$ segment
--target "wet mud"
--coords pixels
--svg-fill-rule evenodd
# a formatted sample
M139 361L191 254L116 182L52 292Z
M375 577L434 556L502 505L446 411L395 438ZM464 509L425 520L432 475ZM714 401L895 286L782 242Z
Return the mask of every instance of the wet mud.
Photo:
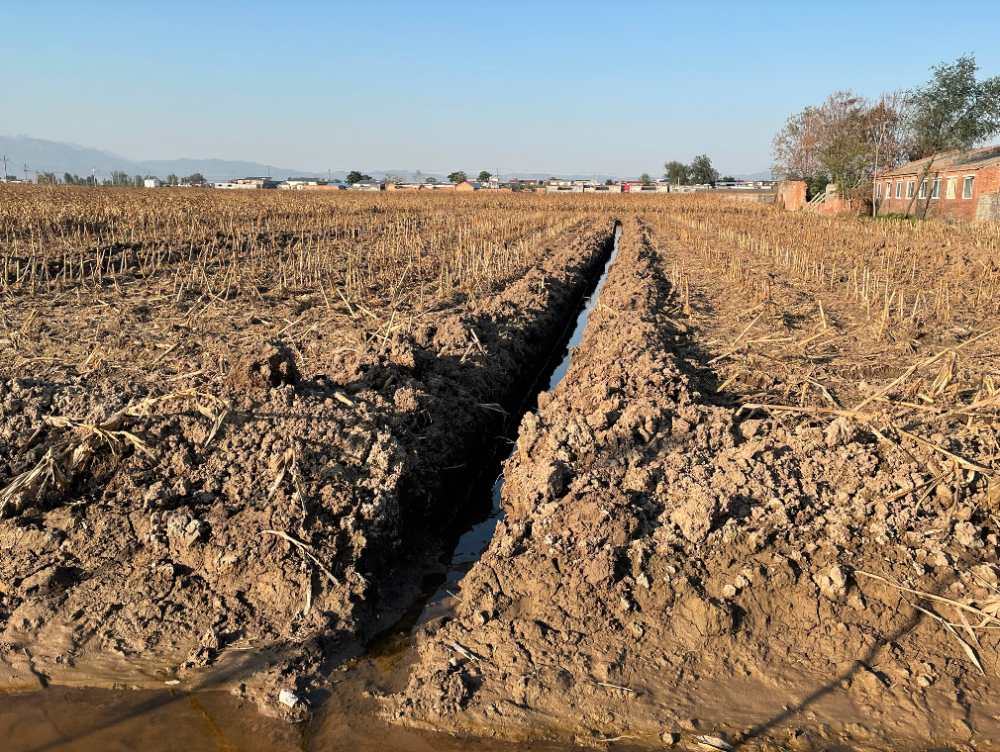
M0 527L0 681L10 694L0 699L0 730L24 750L185 749L643 749L697 745L706 735L743 749L992 749L998 733L1000 484L996 480L996 316L949 311L939 322L914 316L882 314L802 269L758 253L731 229L712 229L716 208L683 198L624 211L615 263L580 315L580 336L532 405L536 377L564 346L565 325L609 254L615 218L584 223L553 243L539 265L496 295L442 315L434 327L373 337L359 350L303 359L280 338L244 358L221 396L5 378L0 389L7 476L42 466L51 482L10 500ZM87 472L61 486L47 458L90 453ZM92 450L95 428L132 447L113 457ZM984 260L935 254L935 263L972 271ZM294 708L278 700L282 689L296 693Z
M406 690L384 699L386 717L407 726L521 740L556 737L587 745L690 743L707 733L747 748L797 747L914 748L991 744L997 733L997 640L989 630L964 630L963 606L989 610L998 590L991 476L972 472L916 440L894 446L852 420L746 407L723 368L746 373L749 362L719 363L745 325L725 315L742 303L714 268L696 265L676 226L637 218L626 220L619 253L566 378L521 425L516 451L505 467L502 520L488 551L461 582L455 618L428 624L417 636L419 657ZM941 419L954 457L989 457L991 431L955 414ZM795 364L809 376L817 366L800 356L768 374L774 383L789 380ZM684 292L671 283L678 263L687 259ZM929 480L949 473L952 483L938 486ZM974 370L956 377L975 381Z
M510 413L515 413L611 248L614 223L598 220L554 237L536 266L496 294L441 314L434 325L366 338L364 346L344 350L331 332L329 351L312 354L306 366L293 344L275 337L262 351L245 355L221 389L169 389L99 378L51 382L30 378L0 379L6 495L0 529L0 683L7 692L51 686L229 688L269 712L298 716L276 701L280 687L307 697L321 668L351 657L413 598L422 574L434 568L443 522L456 513Z

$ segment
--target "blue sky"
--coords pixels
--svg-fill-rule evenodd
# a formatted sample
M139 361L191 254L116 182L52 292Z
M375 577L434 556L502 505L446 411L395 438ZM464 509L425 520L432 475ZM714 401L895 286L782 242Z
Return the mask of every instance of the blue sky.
M844 87L869 95L925 81L930 65L975 52L983 75L1000 74L1000 3L848 2L821 3L683 2L433 2L271 2L69 3L0 0L5 41L0 71L0 135L25 135L103 148L134 159L201 158L245 159L296 169L495 170L521 172L630 174L662 172L662 162L707 153L723 172L748 173L768 168L771 137L788 115ZM945 6L956 14L943 24Z

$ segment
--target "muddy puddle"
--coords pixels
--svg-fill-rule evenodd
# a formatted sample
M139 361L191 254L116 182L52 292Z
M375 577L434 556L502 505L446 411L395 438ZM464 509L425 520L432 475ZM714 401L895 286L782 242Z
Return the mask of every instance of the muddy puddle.
M282 752L294 750L402 750L408 752L428 750L475 750L479 752L504 752L516 750L561 751L578 748L572 745L540 742L514 744L485 739L462 738L389 726L377 717L379 696L403 690L408 678L408 667L416 658L412 647L416 629L429 621L448 617L460 595L460 580L487 548L503 512L500 506L503 462L511 456L522 415L537 410L537 393L552 390L567 373L573 348L580 343L587 320L618 250L621 226L615 232L613 251L600 276L586 296L575 319L569 325L518 414L509 416L489 463L480 474L464 507L443 533L444 552L440 560L443 570L424 577L419 596L396 623L374 637L363 655L331 670L305 721L295 724L262 715L256 705L229 691L164 689L128 691L50 685L32 693L0 695L0 748L6 752L110 752L130 750L149 752ZM225 681L212 681L214 685L229 688ZM622 741L614 749L629 749Z

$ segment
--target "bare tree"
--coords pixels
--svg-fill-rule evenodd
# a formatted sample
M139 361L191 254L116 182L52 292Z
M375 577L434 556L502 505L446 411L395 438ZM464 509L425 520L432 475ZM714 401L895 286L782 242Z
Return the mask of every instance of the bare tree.
M876 216L878 208L876 192L876 181L880 167L892 168L905 162L904 133L906 97L900 90L882 94L877 102L869 108L865 118L867 139L872 158L872 215Z
M782 128L773 140L772 147L773 162L771 168L772 175L783 180L803 180L808 182L820 171L819 156L819 109L810 106L788 118Z
M809 107L790 117L774 140L772 174L787 180L806 180L814 191L821 182L829 180L836 184L839 196L866 200L867 189L861 190L868 180L873 180L879 168L901 164L903 155L903 109L905 98L899 91L883 95L873 102L848 90L833 93L818 107ZM872 187L874 204L874 181Z

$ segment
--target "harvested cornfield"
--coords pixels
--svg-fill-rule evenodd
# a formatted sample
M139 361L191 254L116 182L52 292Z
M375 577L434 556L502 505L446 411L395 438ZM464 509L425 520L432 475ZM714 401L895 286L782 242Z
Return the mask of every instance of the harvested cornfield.
M54 374L79 368L148 374L151 363L167 378L196 369L215 376L228 371L242 343L277 333L309 350L310 336L323 327L361 329L370 337L414 330L435 313L494 294L536 262L550 240L573 232L594 213L593 208L539 198L356 194L322 195L265 191L251 196L209 191L153 192L52 187L31 189L4 188L0 202L5 333L13 347L4 348L0 367L11 373L31 362L31 370L50 368ZM185 332L198 332L202 352L192 359L183 342ZM89 327L81 332L77 313L86 309Z
M454 618L432 622L417 636L421 660L410 672L408 687L385 702L387 717L405 725L526 740L549 736L595 745L624 738L651 748L666 742L760 749L829 747L913 749L996 738L997 725L1000 510L1000 292L996 228L887 223L853 218L828 219L696 195L644 202L625 225L622 246L565 380L522 422L517 449L505 466L504 517L485 555L455 589Z
M305 703L281 704L279 688L328 706L310 722L316 743L358 748L386 733L382 719L407 727L525 740L539 737L590 744L686 742L767 750L784 744L904 749L997 736L1000 513L1000 236L995 228L818 217L704 195L580 196L142 192L45 189L4 193L2 315L7 347L0 356L0 677L8 688L80 682L82 669L109 685L227 686L273 713L306 722ZM500 486L486 477L487 507L498 499L486 546L443 574L443 525L468 496L485 455L520 425ZM528 404L537 377L568 342L561 380ZM618 226L617 255L599 289L593 287ZM445 583L428 591L415 585L428 572ZM578 311L579 337L565 327Z
M273 701L276 674L356 651L378 618L414 589L439 532L461 502L461 489L508 413L516 409L609 247L614 221L596 205L518 197L137 191L56 188L5 189L0 206L3 351L0 355L0 579L0 633L6 646L26 648L35 656L32 672L17 668L21 653L9 652L5 683L78 682L83 665L106 676L142 671L148 682L178 675L187 682L205 681L212 670L234 680L255 672ZM279 658L255 668L246 665L262 649Z

